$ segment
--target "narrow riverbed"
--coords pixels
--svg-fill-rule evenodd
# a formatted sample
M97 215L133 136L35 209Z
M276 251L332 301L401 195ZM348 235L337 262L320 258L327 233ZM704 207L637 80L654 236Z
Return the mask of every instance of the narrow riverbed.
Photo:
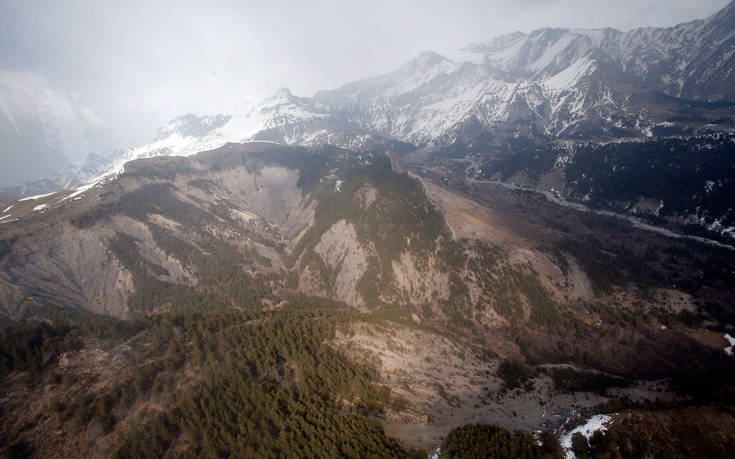
M610 211L594 209L580 203L567 201L551 192L521 187L515 184L492 180L478 180L470 177L466 182L476 184L489 184L498 185L508 189L527 191L542 194L547 200L556 204L582 212L587 212L627 221L636 228L660 234L668 237L680 239L687 239L735 251L735 246L730 245L709 239L697 236L683 234L664 228L649 224L635 217Z

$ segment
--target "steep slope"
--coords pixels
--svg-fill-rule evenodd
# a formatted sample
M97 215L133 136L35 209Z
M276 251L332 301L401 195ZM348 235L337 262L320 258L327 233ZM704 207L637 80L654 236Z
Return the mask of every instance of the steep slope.
M709 18L664 29L637 29L624 35L620 44L620 58L627 71L640 77L648 87L654 88L673 96L697 100L718 101L722 100L733 101L735 97L735 76L732 71L735 66L733 50L735 46L735 2L730 2L727 6Z
M580 59L594 54L612 63L643 87L673 96L688 99L711 101L735 99L732 82L733 50L735 43L735 3L731 3L708 18L665 28L643 28L622 32L612 29L541 29L527 34L515 33L499 37L487 43L472 44L468 49L481 54L490 62L515 80L545 80L571 67Z
M313 186L314 177L307 168L309 160L324 172L326 164L314 161L314 154L302 149L284 151L269 144L253 144L243 149L225 147L214 155L201 154L194 162L184 158L157 157L144 164L129 162L126 174L83 191L62 192L13 204L3 229L8 241L3 259L4 306L7 314L17 318L36 303L44 307L79 308L125 317L135 309L149 310L155 307L149 295L162 295L159 300L164 301L168 295L185 294L205 276L214 274L215 264L208 264L204 254L226 256L225 250L232 250L233 259L219 261L240 264L236 254L248 259L256 259L272 270L267 256L276 257L275 245L281 243L281 231L288 234L291 220L297 229L308 221L308 209L305 218L297 210L302 203L304 186ZM226 241L236 234L244 236L235 244ZM100 282L108 282L105 288L100 288Z

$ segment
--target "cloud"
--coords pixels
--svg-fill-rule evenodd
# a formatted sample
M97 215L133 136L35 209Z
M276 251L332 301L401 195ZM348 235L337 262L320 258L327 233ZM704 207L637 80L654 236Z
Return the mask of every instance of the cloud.
M44 76L34 72L24 71L0 71L0 106L19 137L26 135L20 127L30 120L40 120L45 144L63 155L70 161L78 161L84 159L94 148L87 134L91 131L105 126L104 120L90 107L80 105L64 90L52 88Z

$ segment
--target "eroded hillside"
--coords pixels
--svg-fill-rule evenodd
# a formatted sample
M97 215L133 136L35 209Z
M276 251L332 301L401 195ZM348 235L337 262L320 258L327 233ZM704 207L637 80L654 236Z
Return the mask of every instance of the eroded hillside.
M728 250L639 230L620 220L560 207L532 193L479 182L473 189L437 179L437 170L423 169L420 176L398 171L396 157L330 148L296 148L262 142L228 146L189 157L158 157L129 163L122 175L95 186L9 203L11 218L0 226L0 302L5 319L60 319L66 326L6 332L2 353L6 382L3 432L20 440L16 446L38 453L81 448L91 455L130 454L150 448L167 455L257 452L277 455L290 450L274 439L298 431L314 439L337 423L357 436L368 430L375 443L330 443L330 453L360 457L360 451L402 456L408 447L432 449L456 426L488 421L510 429L568 431L568 420L594 413L709 406L715 396L727 404L732 399L733 365L722 334L732 322L732 259ZM273 442L259 443L257 435L236 436L240 425L226 420L245 405L268 425L248 427L248 432L270 432ZM136 326L119 337L87 330L90 313L133 319L137 322L109 322L111 327ZM310 428L287 424L288 412L318 417ZM291 336L282 327L311 327L315 320L326 328ZM252 399L237 391L265 384L263 398ZM703 386L694 385L690 375L715 375ZM38 440L50 431L62 431L66 440ZM229 394L225 407L209 397L219 391ZM207 421L182 422L184 412ZM211 405L185 405L201 396ZM316 332L307 348L298 340ZM225 374L214 370L220 361L228 364ZM262 344L264 355L248 353ZM35 400L25 414L23 400ZM131 383L136 394L124 394ZM262 334L263 343L249 342ZM120 438L136 439L124 446Z

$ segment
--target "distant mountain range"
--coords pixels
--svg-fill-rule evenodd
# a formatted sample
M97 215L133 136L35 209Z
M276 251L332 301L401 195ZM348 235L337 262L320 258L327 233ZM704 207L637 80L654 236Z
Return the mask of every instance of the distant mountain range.
M494 177L534 188L554 190L571 199L586 195L565 174L580 145L655 141L666 137L695 138L735 130L735 1L708 18L665 28L643 28L625 32L609 29L539 29L528 34L516 32L451 53L424 52L391 73L349 83L336 90L318 92L312 97L297 97L284 87L259 102L243 104L231 113L209 116L183 115L159 130L151 144L120 150L106 157L92 156L81 166L64 169L50 178L5 190L22 196L80 185L121 171L128 160L163 155L189 155L233 142L257 140L312 146L328 144L361 152L378 146L405 152L415 150L418 165L448 157L467 160L461 167L485 165L493 161L528 155L528 149L543 151L544 158ZM732 224L730 212L712 214L698 202L692 207L674 209L678 220L712 225L717 220ZM727 190L735 174L729 166L732 148L727 145L718 160L726 167L690 185L698 189L711 182ZM631 202L664 200L656 194L633 197ZM643 207L624 203L613 207L636 213ZM519 151L517 138L528 142Z

